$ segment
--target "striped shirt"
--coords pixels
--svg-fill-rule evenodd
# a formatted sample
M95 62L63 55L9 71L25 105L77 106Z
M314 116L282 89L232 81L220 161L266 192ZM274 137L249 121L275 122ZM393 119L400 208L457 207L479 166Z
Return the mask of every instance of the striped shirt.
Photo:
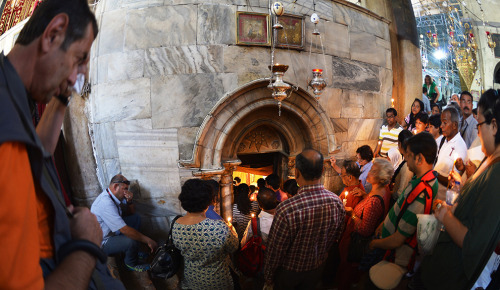
M387 153L390 149L398 146L398 136L399 134L403 129L404 128L397 123L396 124L391 130L389 130L388 125L383 125L380 130L379 139L379 141L382 141L382 147L381 145L380 155L383 157L387 157L388 155Z
M385 218L382 229L382 238L385 238L395 233L397 226L397 231L405 237L410 237L415 234L418 220L417 218L417 214L423 214L425 210L425 195L423 190L419 195L406 209L397 225L396 224L397 219L404 201L415 187L419 184L421 179L414 176L410 181L407 186ZM406 245L404 245L397 249L396 250L396 263L401 266L406 267L410 260L413 253L413 249ZM433 200L436 198L438 189L438 183L436 178L428 184L432 187Z
M260 209L258 205L257 201L251 201L251 205L250 212L248 215L246 215L239 211L236 204L233 205L233 223L236 223L236 231L240 241L242 238L248 223L250 221L252 213L256 215L258 215Z
M280 267L286 270L297 272L302 272L317 269L325 262L332 244L339 239L344 227L345 212L343 204L339 197L326 189L320 184L314 185L302 186L297 195L286 200L278 205L268 239L264 265L264 275L266 280L272 281L277 269Z

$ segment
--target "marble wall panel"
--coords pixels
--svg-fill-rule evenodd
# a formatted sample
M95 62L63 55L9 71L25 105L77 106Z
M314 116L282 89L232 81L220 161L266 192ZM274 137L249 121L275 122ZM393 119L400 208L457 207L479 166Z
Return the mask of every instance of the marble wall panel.
M121 0L105 0L104 2L104 6L100 5L97 6L98 9L102 7L103 7L104 12L106 12L111 11L117 9L121 6ZM99 12L98 14L96 10L96 15L97 15L101 14Z
M118 125L117 129L126 129L122 131L117 130L117 143L122 173L129 178L137 180L141 188L141 194L143 199L160 198L165 198L176 196L180 191L180 186L178 169L177 164L178 152L177 129L168 129L136 130L141 127L145 123L141 120L137 126L138 127L124 128Z
M196 44L197 9L195 5L181 5L179 6L162 6L133 10L128 11L126 23L125 48L129 50L144 49L165 46L178 46Z
M198 74L196 75L176 75L156 77L152 78L152 91L151 96L153 112L152 116L153 128L188 127L200 126L205 117L217 102L226 92L235 90L237 83L235 74Z
M348 9L349 13L350 23L348 23L351 31L355 31L366 32L374 35L385 40L389 41L388 24L358 11L352 9Z
M383 118L385 115L385 111L390 105L390 97L374 93L367 93L364 97L364 105L363 118Z
M340 118L341 113L342 91L341 89L326 87L320 97L319 102L321 106L325 111L329 118Z
M102 161L102 165L103 165L101 169L102 171L103 183L104 181L103 187L105 187L111 180L115 175L120 173L121 171L120 162L119 158L114 158L112 159L103 159Z
M236 35L235 31L236 23L236 18L235 16L236 6L208 5L199 5L198 10L197 44L234 44L236 41Z
M392 70L388 69L382 69L382 67L379 71L379 78L381 82L381 85L380 94L389 98L390 99L392 95L393 78L393 74Z
M98 58L98 77L99 83L103 83L144 77L144 64L145 54L144 50L134 50L136 51L119 52L103 55Z
M386 53L386 49L382 47L377 46L375 41L377 37L372 34L364 32L351 31L350 34L351 60L356 60L383 67L387 67Z
M114 122L108 122L106 123L97 123L93 125L94 141L95 141L96 151L99 156L104 159L109 159L118 158L118 154L116 142Z
M346 119L338 118L336 119L332 119L331 118L334 129L334 130L336 134L338 133L347 132L349 127L349 119Z
M98 123L123 120L138 119L151 117L150 86L150 80L145 78L129 80L96 85L95 91L96 95L94 103L94 122Z
M317 26L317 28L321 35L313 35L314 26L306 16L305 46L306 51L311 50L316 53L322 54L324 49L325 54L348 58L350 57L349 27L345 25L332 22L321 21ZM323 47L322 49L321 43L323 43ZM311 41L312 43L312 49L311 46Z
M375 140L378 138L382 119L349 119L348 126L348 140L352 142L353 141L358 141Z
M223 53L225 72L230 73L237 73L238 77L238 85L242 85L257 79L269 77L270 75L270 71L268 67L270 63L269 48L237 46L228 46L224 48Z
M248 2L245 0L164 0L164 5L176 5L197 4L207 4L226 5L247 5ZM252 4L253 2L254 1L250 0ZM260 0L263 1L265 0Z
M193 152L196 136L198 132L199 128L200 127L184 127L178 129L178 133L179 153L179 160L189 160L193 158Z
M146 58L145 73L148 77L160 75L183 74L208 73L218 73L223 71L223 50L222 46L203 46L192 45L188 46L166 47L154 48L146 49Z
M381 83L379 76L379 68L376 66L356 61L352 61L347 59L334 57L332 65L333 67L333 82L332 86L339 88L343 88L355 90L374 91L380 91Z
M163 5L164 1L165 0L119 0L121 7L127 8L130 9L138 9L142 8L155 6L159 6Z
M102 21L99 26L100 30L98 35L99 39L99 55L104 55L110 53L119 52L123 51L124 43L125 28L125 24L124 20L126 16L126 10L118 9L103 14Z

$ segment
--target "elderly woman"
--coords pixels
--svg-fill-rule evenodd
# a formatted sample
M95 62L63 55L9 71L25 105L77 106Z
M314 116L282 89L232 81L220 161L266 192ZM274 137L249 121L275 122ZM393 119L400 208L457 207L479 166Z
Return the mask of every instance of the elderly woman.
M223 220L215 220L206 218L205 214L208 208L211 203L212 189L206 182L198 179L190 179L183 184L179 198L182 208L188 212L184 217L179 218L173 226L172 231L172 236L174 244L181 252L184 259L184 277L182 284L182 289L233 289L238 280L233 280L232 276L230 254L234 252L238 249L238 239L236 233L233 228L228 227Z
M358 261L348 261L348 256L352 233L357 232L360 236L369 237L373 235L377 227L383 219L389 205L388 201L390 197L387 187L394 172L392 164L386 159L380 158L376 158L371 169L368 174L367 179L372 185L372 191L368 194L358 188L352 189L352 194L362 199L354 209L346 207L346 211L350 217L348 220L346 228L342 236L339 247L341 260L338 273L339 289L350 289L351 284L356 282L357 274Z
M500 180L500 132L499 128L500 112L500 91L490 89L481 96L478 105L478 131L483 151L486 157L472 177L468 179L461 189L460 195L455 205L449 206L444 203L435 211L435 216L445 227L445 231L441 233L432 255L426 257L423 261L421 268L421 275L422 281L427 289L471 289L478 278L500 240L500 215L497 211L500 207L500 195L498 189L498 180ZM459 180L458 174L452 174L449 178Z

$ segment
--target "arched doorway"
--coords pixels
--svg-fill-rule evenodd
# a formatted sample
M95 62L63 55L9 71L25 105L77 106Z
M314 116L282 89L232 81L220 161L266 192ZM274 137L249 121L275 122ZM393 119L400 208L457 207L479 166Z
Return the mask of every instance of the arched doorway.
M197 135L192 160L184 160L180 162L182 166L199 169L194 175L221 175L222 195L222 215L228 217L232 215L232 172L243 162L238 158L238 154L243 155L241 144L248 142L247 137L263 128L274 133L278 138L278 148L272 148L272 141L269 150L276 152L280 152L283 156L280 172L283 179L293 174L295 164L294 159L305 147L313 148L327 156L337 148L335 141L333 125L324 110L313 97L304 90L300 88L282 103L281 116L278 115L278 106L267 87L269 80L258 80L226 95L214 108L204 121ZM250 152L254 154L260 152Z

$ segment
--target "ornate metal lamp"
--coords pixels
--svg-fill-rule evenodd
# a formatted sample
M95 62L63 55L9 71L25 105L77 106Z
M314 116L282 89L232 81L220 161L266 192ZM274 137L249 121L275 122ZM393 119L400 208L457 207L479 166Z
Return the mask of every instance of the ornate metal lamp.
M274 99L278 101L279 111L279 115L281 115L281 109L282 101L288 97L287 91L293 87L282 80L285 73L289 67L288 65L278 64L273 65L268 67L272 72L274 78L276 78L274 82L269 84L267 87L273 91L272 96Z
M316 96L317 101L318 100L323 91L327 84L326 83L322 76L323 70L321 69L314 69L312 70L313 76L313 80L312 78L308 85L314 90L313 92Z
M432 34L433 39L431 43L431 46L435 47L433 48L437 48L439 47L439 43L437 38L437 34Z

